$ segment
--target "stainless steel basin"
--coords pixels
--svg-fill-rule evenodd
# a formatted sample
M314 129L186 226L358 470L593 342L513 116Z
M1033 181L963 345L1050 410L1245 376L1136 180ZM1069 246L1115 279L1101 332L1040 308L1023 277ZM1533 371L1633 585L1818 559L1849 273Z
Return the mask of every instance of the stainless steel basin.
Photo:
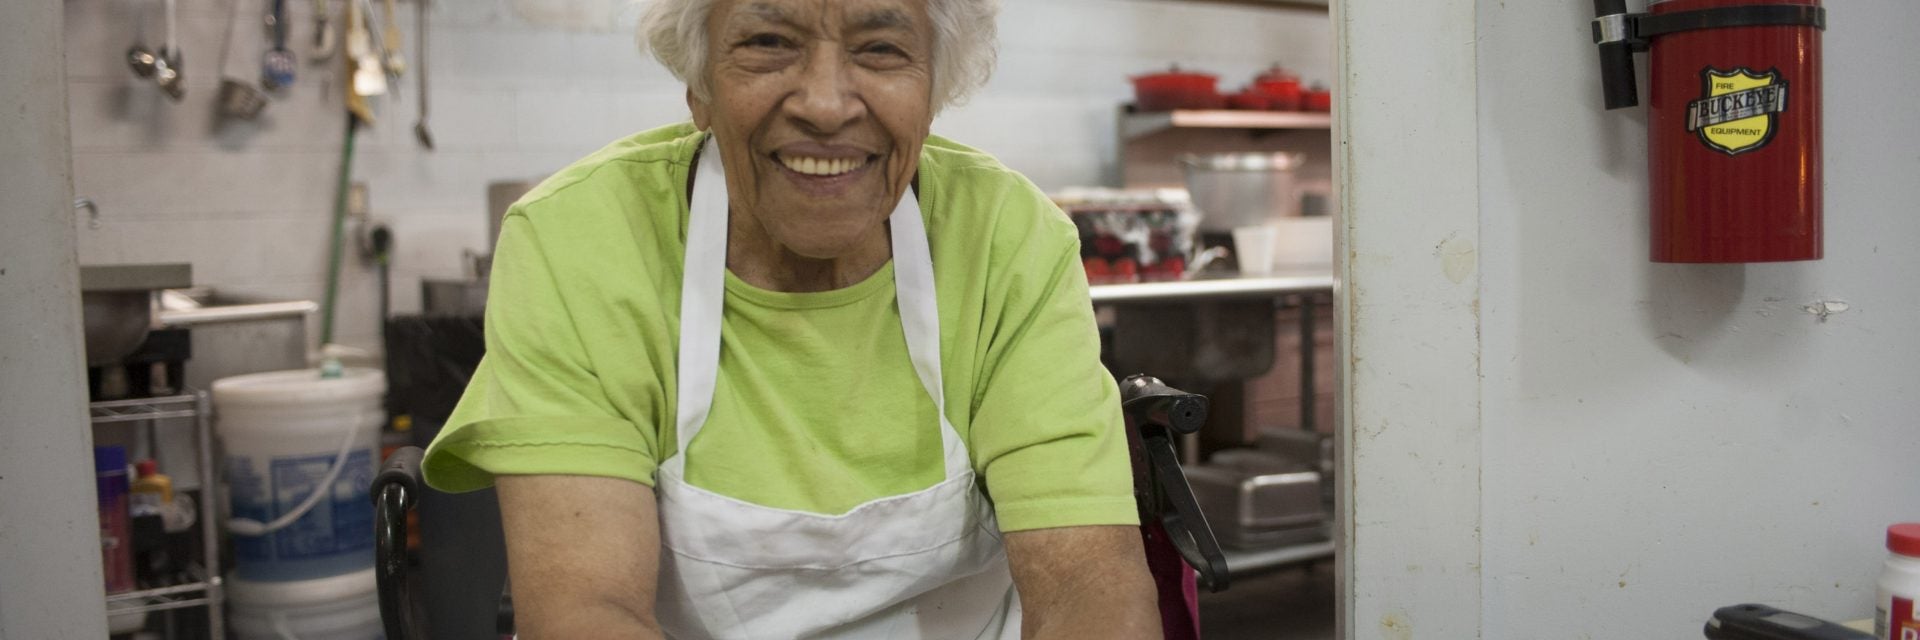
M81 288L87 362L91 367L112 364L131 354L145 342L149 331L156 327L157 293L161 289L192 287L191 264L134 264L134 265L81 266Z

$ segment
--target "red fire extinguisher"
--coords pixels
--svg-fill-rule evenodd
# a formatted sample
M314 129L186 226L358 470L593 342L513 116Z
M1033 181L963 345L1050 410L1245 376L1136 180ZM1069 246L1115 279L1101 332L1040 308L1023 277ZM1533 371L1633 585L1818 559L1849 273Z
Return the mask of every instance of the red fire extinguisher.
M1624 0L1595 0L1594 41L1599 44L1606 108L1617 109L1638 104L1632 53L1649 50L1651 102L1648 109L1651 228L1650 254L1655 262L1725 263L1815 260L1822 258L1821 37L1826 15L1818 0L1651 0L1648 13L1628 13Z

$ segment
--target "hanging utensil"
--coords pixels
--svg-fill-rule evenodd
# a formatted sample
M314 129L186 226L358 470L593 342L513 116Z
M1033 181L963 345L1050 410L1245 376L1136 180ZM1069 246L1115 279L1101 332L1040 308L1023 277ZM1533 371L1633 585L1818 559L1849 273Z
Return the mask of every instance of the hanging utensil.
M378 57L373 54L371 33L365 14L370 7L365 0L347 0L347 7L344 42L348 59L346 102L349 111L360 122L371 124L374 119L370 107L365 100L366 96L383 94L386 90L386 80Z
M276 91L291 86L295 79L297 61L292 53L286 46L288 27L285 17L285 0L272 0L271 9L266 18L266 25L272 38L272 47L263 55L261 85L269 91Z
M423 147L430 151L434 149L433 137L427 126L428 105L427 22L428 24L427 0L418 0L416 23L416 41L418 64L418 115L414 131L417 139Z
M158 52L147 50L144 44L136 44L129 52L129 63L140 77L153 79L166 95L177 102L183 98L185 86L182 77L184 61L176 40L176 6L174 0L164 0L163 4L165 16L165 39L163 47Z
M141 44L134 44L128 51L128 63L138 77L150 79L156 75L160 61L158 57L153 51Z
M144 26L136 31L135 43L129 47L126 55L129 65L138 78L149 79L155 77L158 57L144 42ZM134 22L143 25L147 16L144 7L135 10Z
M254 120L268 103L267 96L247 80L237 76L232 72L233 64L232 52L241 13L241 3L235 2L231 9L219 60L221 79L221 86L217 104L218 114L226 119Z
M395 9L396 0L384 0L384 27L382 48L384 53L383 64L387 74L392 77L397 78L405 73L406 65L402 44L402 36L397 20Z
M129 47L127 54L128 63L137 76L144 79L150 79L155 76L158 63L158 56L143 42L136 40L135 44Z
M327 0L312 0L312 10L314 18L314 35L309 54L309 61L315 64L323 63L331 59L337 46L338 37L330 15Z

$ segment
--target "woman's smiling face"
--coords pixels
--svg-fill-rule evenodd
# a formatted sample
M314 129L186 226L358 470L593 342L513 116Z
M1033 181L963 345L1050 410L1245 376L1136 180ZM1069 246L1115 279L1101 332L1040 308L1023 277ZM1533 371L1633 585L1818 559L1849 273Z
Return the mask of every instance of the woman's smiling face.
M689 97L696 125L714 132L726 171L733 214L749 216L776 242L797 255L815 259L833 259L849 251L878 228L910 184L932 117L931 93L934 35L925 0L715 0L707 25L711 101Z

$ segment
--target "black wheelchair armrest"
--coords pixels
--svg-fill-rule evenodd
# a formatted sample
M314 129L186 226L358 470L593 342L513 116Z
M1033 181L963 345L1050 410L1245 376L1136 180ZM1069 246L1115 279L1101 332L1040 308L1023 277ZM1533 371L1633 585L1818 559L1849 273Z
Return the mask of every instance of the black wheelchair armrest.
M1121 383L1122 405L1129 418L1137 420L1141 425L1155 425L1181 435L1196 433L1204 424L1210 408L1207 397L1181 391L1165 384L1159 379L1143 374L1137 374L1127 378Z
M407 506L412 507L412 502L426 489L421 469L424 452L420 447L409 446L398 449L388 456L381 469L373 481L372 492L377 503L380 490L386 485L397 484L404 488L409 501Z
M1136 492L1144 518L1157 519L1184 561L1195 570L1198 584L1214 593L1225 590L1230 582L1224 555L1201 510L1179 465L1172 436L1196 433L1205 423L1209 407L1207 398L1175 389L1150 376L1135 374L1121 382L1122 406L1131 440L1136 449L1136 469L1144 469L1145 474L1136 474Z
M425 488L420 466L425 451L417 447L404 447L390 455L373 481L369 493L375 504L376 554L376 578L381 614L386 637L392 640L412 640L426 637L421 633L414 603L416 596L409 582L408 532L408 513L417 503Z

